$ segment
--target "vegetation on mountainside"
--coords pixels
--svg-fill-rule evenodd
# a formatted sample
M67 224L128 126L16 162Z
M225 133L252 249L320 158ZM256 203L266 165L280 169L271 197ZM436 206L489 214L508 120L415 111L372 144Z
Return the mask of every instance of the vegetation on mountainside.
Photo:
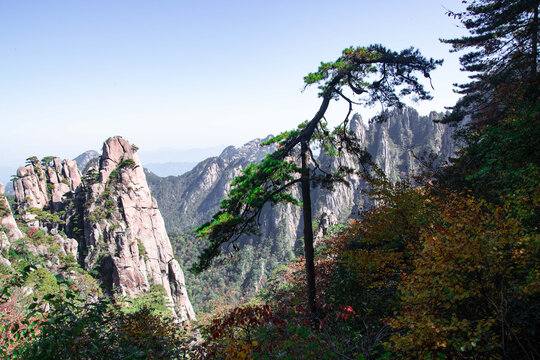
M289 203L302 206L304 250L306 261L306 274L308 309L314 318L316 313L315 300L316 295L312 217L311 187L318 184L330 188L337 182L346 183L345 177L353 171L349 168L341 165L329 171L322 170L313 154L313 145L337 157L345 152L359 156L361 163L366 163L367 152L359 147L358 140L347 128L354 104L379 103L384 107L402 107L401 97L413 95L423 100L432 98L417 78L418 73L429 79L430 73L443 61L424 58L419 51L412 48L397 52L389 50L380 45L371 45L367 47L346 48L335 62L321 63L318 71L307 75L304 79L306 86L318 84L322 101L318 111L312 119L301 124L295 130L283 133L270 140L265 144L278 143L278 150L264 158L261 163L248 166L231 184L232 188L213 219L194 230L209 241L208 247L204 250L192 270L200 272L208 268L225 247L239 248L236 243L243 235L256 233L259 226L258 220L265 204ZM342 99L349 104L349 110L342 123L333 130L329 130L325 114L332 99ZM292 189L300 185L301 201L293 196ZM381 113L379 121L385 116Z
M200 328L202 338L190 345L187 330L171 321L166 314L162 288L157 287L126 304L123 299L102 299L95 285L76 263L65 261L75 278L59 278L42 267L49 259L34 252L30 246L46 246L53 253L55 244L43 232L20 225L26 236L3 254L13 265L0 267L0 353L7 358L42 359L86 359L90 358L131 359L400 359L540 359L540 237L538 217L540 198L539 146L538 12L539 0L469 0L466 12L456 15L472 33L470 37L448 41L458 48L472 46L481 49L463 57L465 69L476 73L465 97L454 109L453 120L464 111L473 115L460 135L466 145L449 165L410 180L392 181L372 163L362 174L369 187L366 192L377 202L358 219L340 227L321 241L313 255L318 290L312 305L316 307L316 318L305 296L308 286L303 275L307 260L301 257L278 269L252 302L220 312ZM292 179L283 170L298 171L292 163L282 168L270 157L263 167L250 167L236 183L237 189L245 189L246 202L226 202L223 206L256 206L258 201L291 200L285 196L276 198L268 196L257 169L271 168L276 190ZM210 232L231 221L238 223L238 213L221 213L212 224L199 230ZM290 144L288 136L301 136L307 125L276 140L286 149ZM307 80L324 80L324 72ZM30 298L24 287L33 287Z
M178 358L187 351L185 344L188 338L184 329L175 323L168 303L165 289L160 285L153 285L149 291L132 298L118 296L112 299L103 296L99 282L79 265L73 255L64 253L51 235L35 228L30 228L19 222L19 228L24 230L26 236L12 243L8 250L1 255L10 262L10 266L0 265L0 357L16 359L119 359ZM47 270L56 257L60 262L56 272Z
M176 325L164 301L164 289L155 287L149 292L126 302L119 301L113 302L107 298L87 299L92 290L88 289L82 293L78 282L67 279L58 279L49 274L47 280L53 290L45 294L34 292L34 298L29 300L18 290L19 286L36 278L36 274L46 270L26 267L2 277L3 289L0 305L0 329L3 335L0 344L0 353L4 358L23 359L152 359L185 358L187 337L184 328ZM13 300L22 300L25 307Z
M523 224L528 214L515 212L514 203L503 206L492 205L469 194L443 193L429 185L419 188L405 181L394 184L383 178L374 178L372 194L379 198L380 204L365 213L363 219L352 223L337 234L325 239L315 260L319 290L317 301L319 320L315 329L311 324L304 301L303 258L277 272L274 279L270 279L268 290L261 294L263 305L247 305L221 315L208 329L208 348L224 358L229 354L242 358L238 353L242 352L248 358L314 358L362 358L369 359L402 358L412 359L463 358L488 359L521 358L534 359L538 357L537 337L540 311L540 269L538 264L540 236Z
M464 71L469 72L470 83L456 85L459 93L463 95L445 121L449 122L462 121L465 116L471 116L473 120L470 124L472 128L482 129L486 126L499 124L515 113L516 108L533 108L537 105L540 92L538 79L539 63L539 30L540 26L539 13L540 0L469 0L465 11L461 12L448 11L448 15L459 20L468 31L468 35L458 38L441 40L453 46L453 52L470 50L459 58Z
M288 247L288 241L281 238L278 234L275 238L265 237L247 240L242 251L217 259L216 263L207 271L197 274L186 272L185 276L189 298L194 308L197 313L211 313L223 307L240 305L255 295L264 285L274 269L282 263L287 263L302 252L300 247L293 252ZM181 264L182 268L189 269L197 260L199 255L207 245L204 239L198 238L191 232L183 234L169 234L170 241L175 252L175 256Z
M466 11L459 13L449 12L449 15L458 18L471 34L460 38L443 40L452 45L454 51L471 50L460 57L463 68L470 73L471 82L457 86L463 96L458 102L444 121L458 123L462 121L459 139L466 145L450 167L437 176L442 185L458 190L466 188L491 202L504 202L502 197L513 196L528 197L528 207L534 206L534 200L531 196L535 192L540 169L540 128L537 123L540 116L540 83L539 70L540 58L538 54L540 25L538 17L540 0L474 0L469 2ZM471 121L463 121L466 114L471 116Z
M278 272L276 280L270 279L263 306L246 306L219 317L209 329L208 347L223 358L312 358L313 354L325 358L417 358L535 359L540 357L537 339L540 309L538 206L540 202L540 178L538 168L539 111L538 46L538 1L513 1L471 0L465 13L455 14L473 34L469 37L447 41L458 49L470 46L486 50L467 54L462 59L465 69L473 72L473 83L461 87L467 92L447 120L460 120L464 113L472 115L471 121L462 125L459 136L465 146L447 168L441 168L412 184L406 181L391 184L378 169L364 175L372 186L370 192L378 201L378 205L364 213L361 220L348 226L338 235L327 239L316 259L319 292L317 296L319 326L314 328L306 315L306 303L302 300L305 284L299 277L304 260Z

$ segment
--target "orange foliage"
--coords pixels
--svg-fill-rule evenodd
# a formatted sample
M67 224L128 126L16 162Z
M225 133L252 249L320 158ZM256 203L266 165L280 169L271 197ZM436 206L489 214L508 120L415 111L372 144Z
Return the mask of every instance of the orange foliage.
M439 354L454 358L505 358L507 353L521 353L525 357L532 348L534 330L527 328L535 325L534 305L529 311L528 306L538 304L539 284L538 246L540 239L539 234L526 234L520 221L511 215L512 210L507 207L495 207L473 197L451 194L447 196L433 198L438 210L438 216L431 226L422 229L421 238L423 247L414 261L414 270L400 285L402 308L401 313L391 321L393 327L399 330L392 338L392 347L406 352L412 358L424 358Z

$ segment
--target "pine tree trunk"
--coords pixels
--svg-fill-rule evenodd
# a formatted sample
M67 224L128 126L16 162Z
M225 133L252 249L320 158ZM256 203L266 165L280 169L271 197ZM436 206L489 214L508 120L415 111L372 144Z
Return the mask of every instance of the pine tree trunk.
M531 71L534 81L537 74L537 70L538 62L537 63L538 55L538 29L539 13L538 4L535 3L533 13L531 41L532 43L532 54L531 58L532 62L531 67L532 67Z
M307 295L308 310L313 321L316 319L316 312L315 301L316 293L315 276L313 235L311 207L310 184L310 175L308 161L308 145L306 141L301 141L301 148L302 169L301 180L301 186L303 209L304 233L305 271L306 269Z

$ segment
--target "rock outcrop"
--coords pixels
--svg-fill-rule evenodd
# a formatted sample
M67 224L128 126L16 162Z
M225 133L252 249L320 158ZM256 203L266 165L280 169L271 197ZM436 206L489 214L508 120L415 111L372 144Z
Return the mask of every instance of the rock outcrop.
M4 194L5 189L4 184L0 183L0 265L5 266L9 266L11 265L10 261L5 258L4 255L9 249L11 245L11 241L19 239L24 236L19 229L15 220L9 203L6 198Z
M21 167L17 170L17 179L13 181L15 193L15 198L19 208L30 208L43 209L46 207L55 212L64 210L68 204L68 199L73 197L74 192L81 186L81 174L75 161L67 160L62 161L58 158L50 158L40 164L37 159L32 161L28 165Z
M0 183L0 219L1 231L0 236L2 237L2 241L4 245L0 244L0 248L3 249L9 246L4 241L12 240L16 240L22 238L23 236L22 232L19 229L15 220L9 203L6 198L4 194L5 189L4 184Z
M35 241L28 246L28 250L47 259L46 267L53 272L58 271L64 259L69 255L87 271L95 270L110 296L118 294L132 297L149 290L152 285L161 285L166 291L170 308L182 322L196 318L187 294L183 273L178 262L174 259L171 245L157 203L150 193L142 167L133 147L121 137L111 137L104 143L103 153L96 164L83 177L75 161L48 157L39 162L35 157L29 159L29 164L18 169L17 178L14 182L17 211L28 226L46 238L46 242ZM2 217L2 227L8 229L14 222L13 217ZM15 238L19 235L15 232L5 238ZM54 244L55 253L51 254L50 243ZM4 208L2 196L0 203Z
M200 163L191 171L180 176L160 178L147 171L148 182L164 216L167 229L171 232L189 235L193 228L207 221L219 209L220 201L225 198L231 181L248 164L259 161L267 154L275 150L271 147L260 147L261 140L254 140L239 148L227 147L220 156L207 159ZM421 117L414 109L406 108L389 113L388 122L365 125L360 116L356 114L349 123L350 128L390 179L406 178L419 169L419 162L416 157L431 151L439 156L439 161L445 160L454 153L456 149L451 137L454 129L432 121L443 115L435 113ZM301 208L290 205L266 206L260 218L260 236L245 237L239 245L248 247L243 251L263 255L249 265L243 264L233 271L245 278L242 287L259 286L249 277L259 277L261 272L269 274L272 268L270 264L288 260L294 250L301 250L302 223ZM332 191L316 187L312 190L313 218L318 224L315 230L318 237L324 236L336 224L345 222L351 218L358 218L363 210L371 206L370 200L362 191L367 185L358 175L352 175L348 177L349 186L337 184ZM321 167L331 171L341 164L355 170L359 168L358 158L346 154L339 159L322 153L317 159ZM220 277L230 277L227 273Z
M171 245L157 203L150 193L141 164L131 145L120 137L112 137L105 141L99 167L99 172L95 172L93 183L88 185L85 212L85 233L82 251L86 254L83 260L85 267L99 269L103 280L110 291L124 295L133 296L148 290L152 284L163 285L180 319L185 320L195 319L195 315L187 295L183 272L174 257Z
M219 209L220 201L225 198L232 180L249 164L259 161L274 150L273 146L259 146L264 140L256 139L239 148L227 147L220 156L207 159L198 164L193 170L180 176L172 176L161 178L149 172L146 175L151 189L164 216L168 231L185 232L206 221ZM432 112L429 116L420 116L414 109L405 108L391 112L386 123L365 125L360 115L354 115L349 124L350 128L390 179L395 180L410 176L419 169L419 161L414 157L431 152L439 156L439 161L445 160L455 152L456 148L452 139L453 129L434 121L443 115ZM324 212L332 213L339 221L356 216L365 208L370 206L369 199L362 194L365 184L358 175L348 176L350 186L338 185L331 191L315 188L312 195L314 219ZM278 207L273 207L271 213L265 218L264 213L261 220L269 229L265 232L263 225L262 233L275 233L276 228L273 224L290 229L288 236L295 237L300 217L296 212L297 207ZM355 169L359 168L358 158L346 154L339 159L322 153L318 159L322 168L330 170L342 165Z
M219 206L221 200L225 198L230 188L231 181L249 164L259 162L269 153L276 149L272 146L263 146L259 145L270 137L263 139L255 139L238 148L231 146L225 148L219 156L209 158L196 165L194 169L180 176L172 176L161 178L146 170L146 176L154 196L158 199L159 207L165 218L167 229L172 230L183 230L190 229L210 218Z
M354 115L349 126L371 155L373 160L392 181L408 178L420 171L420 163L418 159L431 153L437 156L437 162L445 161L456 152L456 146L452 138L454 128L435 122L443 116L434 112L425 117L420 116L414 109L406 108L391 112L387 121L383 123L372 123L367 127L358 114ZM368 208L371 204L370 199L361 191L367 188L365 182L357 175L352 175L347 178L350 186L338 185L331 191L323 189L314 189L314 215L318 216L325 212L331 212L342 221L348 218L356 218L363 209ZM359 169L358 159L353 156L346 154L339 159L321 153L319 160L321 167L329 171L337 167L339 163L355 170Z

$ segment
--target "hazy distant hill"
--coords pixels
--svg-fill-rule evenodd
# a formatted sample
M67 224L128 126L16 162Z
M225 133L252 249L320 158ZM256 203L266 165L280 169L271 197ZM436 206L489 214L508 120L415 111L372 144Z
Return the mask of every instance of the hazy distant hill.
M11 194L13 191L13 187L10 180L11 176L16 174L16 167L8 166L0 166L0 182L2 182L6 187L6 193Z
M181 175L193 169L198 162L167 162L165 163L148 163L144 164L144 167L160 177L175 176Z
M89 150L85 152L74 158L73 160L76 161L78 168L82 171L84 170L86 166L91 160L96 158L100 156L100 153L94 150Z

